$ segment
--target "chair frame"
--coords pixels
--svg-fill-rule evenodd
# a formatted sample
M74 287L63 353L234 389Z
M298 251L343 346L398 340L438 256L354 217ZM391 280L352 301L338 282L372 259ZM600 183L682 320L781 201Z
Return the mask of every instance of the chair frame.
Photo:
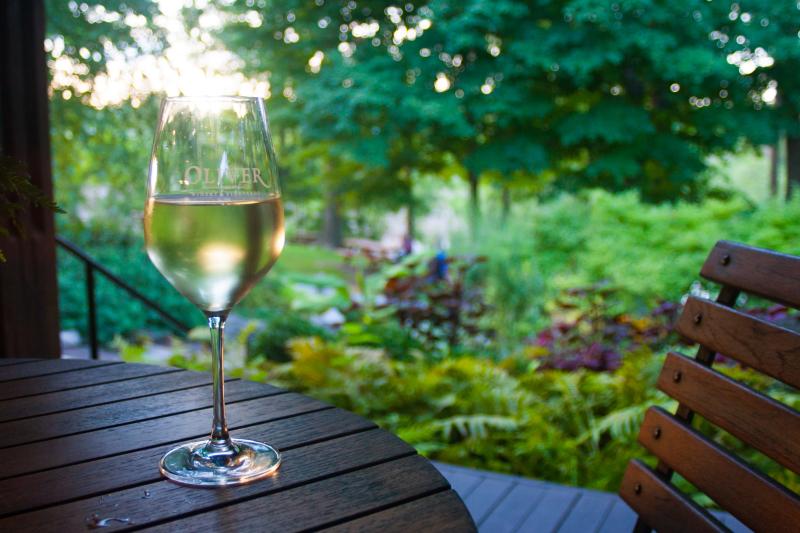
M639 460L630 461L619 494L640 515L633 532L664 531L730 531L722 522L670 484L672 476L676 471L747 526L757 531L777 531L800 530L800 497L690 427L696 413L796 473L800 475L800 413L714 370L713 366L717 352L800 390L800 334L733 309L742 292L800 309L800 258L727 241L719 241L711 251L701 270L701 277L722 285L716 301L689 297L675 328L681 335L700 345L693 359L674 352L668 354L657 383L658 388L680 402L674 415L654 406L648 410L638 437L639 442L659 459L656 468L652 470Z

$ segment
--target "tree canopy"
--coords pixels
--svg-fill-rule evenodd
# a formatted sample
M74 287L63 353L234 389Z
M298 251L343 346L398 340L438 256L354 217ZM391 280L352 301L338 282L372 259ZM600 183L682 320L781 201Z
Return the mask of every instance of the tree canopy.
M319 0L312 2L219 2L219 10L233 14L219 36L251 69L270 72L276 115L290 117L304 142L325 139L333 153L392 171L397 169L397 145L417 146L409 160L412 165L448 163L448 155L462 165L466 174L489 175L505 179L523 172L532 185L547 180L554 188L602 187L614 190L639 189L644 198L656 201L697 197L703 190L702 171L709 155L732 151L743 143L775 143L779 131L794 128L796 92L778 107L769 88L793 85L789 73L797 66L797 12L764 0L747 2L662 3L650 0L606 1L439 0L386 7L384 2Z
M800 104L794 73L800 65L800 10L770 1L667 3L650 0L532 0L439 0L391 5L373 0L207 0L183 11L183 21L193 32L204 13L214 12L222 22L214 33L219 43L237 55L248 75L268 77L270 89L268 105L288 190L327 199L329 218L336 223L343 208L371 204L393 207L414 204L413 180L418 173L457 174L471 182L476 207L479 180L517 191L535 193L587 187L638 191L646 201L700 198L707 190L703 172L711 155L726 153L749 145L774 144L784 134L800 148L797 123ZM112 49L131 55L166 46L157 4L146 0L49 3L49 33L79 65L79 77L90 78L100 72Z

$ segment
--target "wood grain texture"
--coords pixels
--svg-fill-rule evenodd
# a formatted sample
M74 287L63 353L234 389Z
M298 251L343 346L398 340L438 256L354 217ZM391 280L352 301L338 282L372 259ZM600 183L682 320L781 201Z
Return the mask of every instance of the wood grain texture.
M0 6L0 118L0 153L24 163L32 182L48 199L54 199L53 190L48 103L49 81L45 55L41 45L46 33L45 1L41 0L4 0ZM60 354L58 296L53 212L45 206L28 205L18 216L19 231L13 230L0 237L0 247L7 258L0 269L0 357L37 357L58 358Z
M461 500L453 490L447 490L433 495L429 497L416 500L322 530L329 533L362 533L378 531L385 533L407 533L410 524L414 524L414 529L419 532L442 533L468 533L476 531L475 526ZM496 529L484 529L493 533L498 533Z
M94 406L9 422L0 423L0 448L4 448L96 430L129 424L136 422L213 406L211 385L207 385L115 402L113 404ZM282 389L252 382L239 380L226 382L226 399L231 402L258 397L263 397L281 393ZM173 378L176 383L183 381L190 383L197 380L199 376L186 375Z
M609 494L595 491L586 490L581 493L580 498L575 503L569 515L564 519L559 528L564 531L592 531L600 525L604 521L617 499L617 498Z
M50 440L8 448L0 456L0 479L6 478L119 454L147 447L184 441L198 435L206 434L210 429L212 410L208 408L129 424ZM260 423L329 407L326 404L298 394L288 393L262 398L258 398L231 403L227 406L228 423L230 428Z
M676 325L676 330L682 335L716 352L736 360L765 374L780 380L796 388L800 388L800 334L711 301L690 297L685 304L684 309Z
M0 387L0 400L13 399L60 391L78 389L88 386L128 380L144 376L174 371L172 368L130 363L128 364L118 364L93 367L78 372L60 373L5 382ZM0 372L0 377L5 373L5 369Z
M69 501L100 495L117 490L160 481L161 475L157 468L158 461L173 444L166 446L162 445L19 477L0 485L0 516L4 516ZM298 415L276 421L253 425L241 429L233 428L235 436L244 437L271 444L284 453L299 446L314 444L325 440L375 428L374 423L356 415L340 409L334 408ZM204 427L205 432L187 437L187 441L199 440L208 436L208 427ZM114 476L107 474L115 468Z
M203 385L212 383L208 373L189 372L169 369L163 369L169 371L140 376L140 379L118 381L68 390L31 396L12 400L0 400L0 422L23 419L60 412L101 405Z
M55 359L47 359L28 364L10 365L2 367L2 373L0 373L0 382L4 383L20 379L38 376L61 373L66 373L94 367L118 365L119 363L104 361L100 361L72 359L67 360Z
M784 405L690 359L675 353L669 353L666 359L657 383L658 388L702 416L709 421L756 448L796 473L800 472L800 414ZM681 379L675 380L677 374Z
M638 439L647 449L666 462L677 472L748 526L756 530L781 531L788 524L800 524L800 498L770 478L757 472L735 457L659 408L650 408L646 414Z
M330 488L326 495L351 489L344 475L330 478L338 473L413 454L413 449L389 433L378 429L283 452L283 462L277 474L259 482L241 486L208 490L184 487L165 480L44 509L36 512L19 514L0 521L0 531L30 530L44 533L77 530L83 527L85 518L95 513L102 517L109 516L129 518L138 526L194 515L189 519L176 523L184 531L200 531L205 528L193 524L193 520L205 516L203 512L226 506L208 516L224 512L227 522L241 526L241 519L254 509L262 525L268 515L271 523L279 509L266 513L271 506L270 499L255 500L256 497L276 494L276 499L285 500L283 493L294 486ZM428 462L419 457L412 457L414 466L399 463L396 477L406 474L417 477L418 482L430 483L434 481L446 483L438 474L432 475L423 468ZM316 490L302 488L304 507L314 512L298 513L297 501L283 509L289 524L292 519L301 521L303 515L317 515L321 510L305 498ZM366 470L357 470L353 479L356 483L360 480L370 489L375 489L372 496L382 500L388 492L380 493L380 485L385 482L380 472L373 476ZM331 499L325 498L327 506L348 508L356 501ZM125 529L124 524L120 524L110 529ZM363 490L357 491L360 496L369 496ZM392 475L389 470L382 475Z
M503 480L485 477L481 482L469 495L465 500L465 505L469 506L473 518L479 525L490 514L492 510L507 494L511 489L508 483Z
M399 438L375 427L372 422L305 396L261 384L236 380L226 383L228 421L233 435L268 442L282 451L284 463L274 476L248 485L210 490L184 487L162 479L157 467L160 456L177 443L207 438L211 419L211 396L206 375L172 369L156 369L123 364L78 369L68 363L66 372L49 365L24 375L13 369L41 365L39 361L0 365L0 381L12 371L15 398L0 401L0 470L0 531L85 531L90 518L131 518L131 523L113 522L106 529L139 529L151 526L167 530L288 531L347 525L352 519L354 529L395 527L437 531L475 531L475 526L462 502L435 468Z
M630 462L624 475L620 490L620 495L630 507L634 509L642 520L648 524L655 526L659 533L700 533L725 532L730 531L719 520L707 513L669 483L662 480L651 470L637 459Z
M10 365L21 364L36 361L40 359L34 358L0 358L0 367Z
M155 528L154 531L196 531L211 530L221 532L253 532L258 531L295 532L335 525L339 523L448 489L447 481L422 457L410 456L337 476L284 491L224 507L215 511L196 515ZM297 513L297 502L301 502L306 512ZM407 524L408 529L415 529L413 524Z
M710 253L701 270L701 274L704 278L721 284L739 288L746 292L797 308L800 307L800 258L768 250L751 247L741 244L723 240L718 242Z
M598 530L598 533L618 533L624 531L629 531L634 528L637 518L636 514L623 500L617 500Z
M529 532L530 531L538 531L549 532L556 531L559 526L568 516L580 496L578 492L562 488L560 489L547 490L533 510L526 518L519 527L519 531Z
M514 485L506 496L481 523L482 530L494 533L511 533L516 531L522 522L536 507L544 495L547 489L542 487L536 487L531 484L518 484Z

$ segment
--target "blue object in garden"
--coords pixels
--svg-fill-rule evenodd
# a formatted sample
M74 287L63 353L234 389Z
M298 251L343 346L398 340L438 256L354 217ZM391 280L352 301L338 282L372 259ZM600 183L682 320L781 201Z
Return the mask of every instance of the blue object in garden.
M443 280L447 279L448 269L447 259L446 254L441 248L437 253L434 258L434 268L433 268L435 280Z

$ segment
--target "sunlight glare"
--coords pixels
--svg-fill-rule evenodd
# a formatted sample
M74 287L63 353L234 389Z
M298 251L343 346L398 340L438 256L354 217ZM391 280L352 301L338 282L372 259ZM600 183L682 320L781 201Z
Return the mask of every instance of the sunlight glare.
M107 41L103 43L102 53L106 60L106 71L91 78L84 78L90 71L85 61L99 61L102 57L99 52L91 53L87 48L80 49L75 57L64 55L65 45L63 37L56 36L43 43L51 59L47 61L52 75L50 91L69 91L67 98L74 96L96 108L120 105L128 100L133 107L137 107L152 93L163 93L169 96L233 95L271 97L270 85L266 74L259 77L245 77L241 72L244 63L229 51L214 49L211 31L222 27L224 20L219 11L209 5L198 21L199 28L185 28L182 16L183 9L199 5L192 0L159 0L160 14L154 17L154 23L165 32L168 46L162 53L158 50L142 16L128 15L121 21L132 28L132 35L144 53L137 53L133 47L121 50ZM121 19L118 13L97 5L86 13L99 21L112 21ZM261 15L248 13L245 20L251 27L261 23ZM299 34L292 29L286 31L286 39L292 42L299 41Z
M434 85L435 91L441 93L446 91L451 88L451 83L449 79L445 74L440 72L437 75Z

